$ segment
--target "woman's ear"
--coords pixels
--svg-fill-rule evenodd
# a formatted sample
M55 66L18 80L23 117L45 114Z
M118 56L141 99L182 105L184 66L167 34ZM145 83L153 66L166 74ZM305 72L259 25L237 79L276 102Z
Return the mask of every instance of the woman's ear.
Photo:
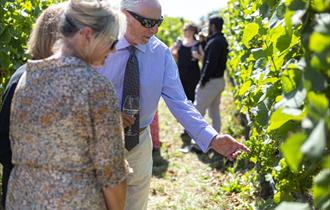
M93 30L89 27L85 27L81 29L80 32L79 32L82 37L85 41L90 42L92 38L93 32Z

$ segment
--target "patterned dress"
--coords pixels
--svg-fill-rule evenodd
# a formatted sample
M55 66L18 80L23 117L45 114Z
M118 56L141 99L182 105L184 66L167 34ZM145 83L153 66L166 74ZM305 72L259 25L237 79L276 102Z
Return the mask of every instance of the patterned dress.
M12 102L10 126L10 133L12 152L12 160L15 165L10 177L6 206L8 210L50 209L105 210L106 206L102 192L102 187L113 187L128 177L128 166L124 156L124 149L122 124L113 87L106 78L102 76L81 60L74 57L61 57L28 62L25 72L19 82Z

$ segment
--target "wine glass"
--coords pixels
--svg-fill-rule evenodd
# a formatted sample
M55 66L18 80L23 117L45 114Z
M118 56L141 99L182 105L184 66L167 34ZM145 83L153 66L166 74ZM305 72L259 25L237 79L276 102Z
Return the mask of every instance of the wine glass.
M134 96L130 95L127 95L124 100L123 108L123 112L130 116L130 117L134 117L135 115L139 113L139 97ZM134 136L139 134L137 133L132 131L132 125L130 125L127 130L125 134L128 136Z

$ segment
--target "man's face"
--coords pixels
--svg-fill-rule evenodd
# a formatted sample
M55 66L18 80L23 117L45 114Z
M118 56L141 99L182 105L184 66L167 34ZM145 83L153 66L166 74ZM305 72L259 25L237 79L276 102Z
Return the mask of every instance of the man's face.
M209 22L208 31L208 35L211 36L214 34L214 26L215 28L214 24L210 24Z
M125 35L128 40L131 44L146 44L152 36L158 32L158 28L161 23L162 18L161 13L161 9L160 5L153 2L141 2L139 6L137 7L135 11L129 11L125 10L124 12L127 18L127 30Z

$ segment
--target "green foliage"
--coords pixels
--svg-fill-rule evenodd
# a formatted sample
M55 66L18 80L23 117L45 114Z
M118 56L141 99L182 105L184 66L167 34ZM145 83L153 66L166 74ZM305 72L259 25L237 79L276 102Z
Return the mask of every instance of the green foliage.
M27 55L25 54L26 46L27 41L32 27L36 19L43 9L47 8L50 5L57 2L60 2L60 0L14 0L0 0L0 38L0 93L1 96L5 86L13 72L28 59Z
M167 17L165 16L162 24L159 28L159 30L157 34L157 37L164 42L167 46L171 46L176 39L181 36L182 32L182 29L185 21L183 19L179 18Z
M292 203L283 203L276 209L310 209L309 204L319 209L330 209L330 185L329 166L330 154L329 150L330 142L330 111L329 107L330 93L329 83L330 79L330 2L322 0L287 0L283 1L275 0L229 0L226 19L231 52L227 65L231 77L237 85L235 89L235 96L237 108L243 113L249 115L251 119L250 125L251 131L250 138L246 143L253 151L247 156L255 165L256 173L268 180L275 180L273 201L278 204L284 201L305 202L310 204ZM234 181L235 189L239 189L238 183Z

